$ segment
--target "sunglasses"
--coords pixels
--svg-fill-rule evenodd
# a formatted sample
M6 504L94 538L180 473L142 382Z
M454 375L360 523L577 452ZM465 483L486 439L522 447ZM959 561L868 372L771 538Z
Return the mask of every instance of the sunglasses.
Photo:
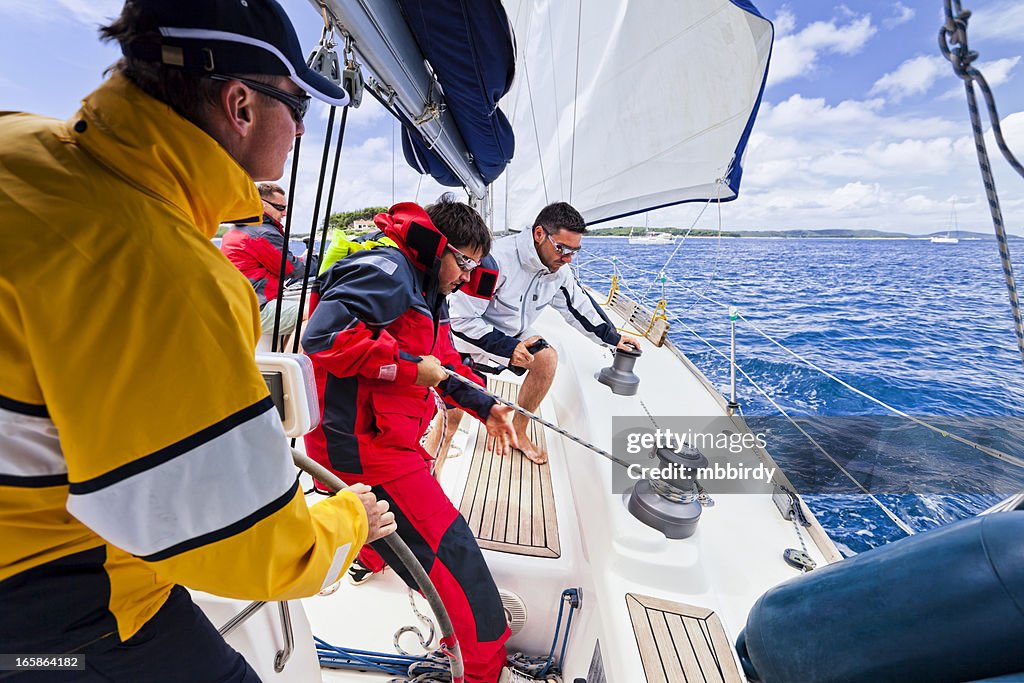
M263 83L242 77L213 74L206 76L212 80L223 82L238 81L251 89L287 105L296 123L301 124L305 115L309 108L311 100L309 95L297 95Z
M544 231L546 237L560 257L561 256L572 256L577 254L581 249L581 247L570 247L554 241L547 229L541 226Z
M263 201L275 209L280 212L287 212L288 204L281 204L270 201L264 198Z
M470 272L479 266L480 263L472 259L451 245L446 245L446 248L451 251L458 267L464 272Z

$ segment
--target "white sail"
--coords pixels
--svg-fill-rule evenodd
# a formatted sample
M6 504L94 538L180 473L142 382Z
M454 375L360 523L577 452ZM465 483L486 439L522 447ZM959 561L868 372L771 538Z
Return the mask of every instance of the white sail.
M644 1L613 0L565 2L513 0L505 4L517 38L517 76L512 90L501 103L515 129L517 150L508 173L508 228L517 230L527 225L546 202L569 200L591 223L656 207L716 197L734 199L738 189L742 152L763 86L774 32L769 21L727 0ZM715 181L728 175L730 181L719 187Z

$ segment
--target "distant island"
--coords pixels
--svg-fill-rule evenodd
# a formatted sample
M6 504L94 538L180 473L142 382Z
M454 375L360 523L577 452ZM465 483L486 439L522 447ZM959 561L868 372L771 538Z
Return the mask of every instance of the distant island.
M946 235L946 230L925 234L916 234L893 232L870 229L823 229L809 230L805 229L783 230L724 230L694 229L689 231L690 237L727 237L781 238L804 239L813 238L890 239L929 239L933 236ZM642 236L648 233L665 233L677 236L687 235L687 229L667 227L650 228L623 226L595 228L588 231L595 236L615 237L622 236ZM959 231L955 234L962 240L996 239L992 232L981 232ZM1018 235L1009 234L1007 238L1019 240L1024 238Z

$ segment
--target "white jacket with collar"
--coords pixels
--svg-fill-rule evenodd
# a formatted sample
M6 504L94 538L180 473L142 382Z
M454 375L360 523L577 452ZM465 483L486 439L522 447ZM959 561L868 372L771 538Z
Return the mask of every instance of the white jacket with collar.
M552 274L538 257L531 230L495 240L490 253L499 271L494 297L489 300L479 299L458 291L448 297L455 347L461 352L470 354L478 362L490 362L506 367L517 344L524 338L545 307L552 305L569 324L597 343L616 345L621 336L601 309L583 289L569 266L563 266Z

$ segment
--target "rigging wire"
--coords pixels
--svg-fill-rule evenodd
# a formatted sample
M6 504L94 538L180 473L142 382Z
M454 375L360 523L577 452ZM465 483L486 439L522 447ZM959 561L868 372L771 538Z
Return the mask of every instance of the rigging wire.
M782 415L831 462L863 493L873 502L902 530L909 535L914 535L914 530L865 487L836 460L823 446L801 427L795 419L783 408L763 389L737 363L736 368L765 399ZM688 330L715 353L731 363L729 356L703 337L695 330L680 319L679 322Z
M279 300L276 306L271 342L271 352L276 352L279 338L282 309L280 298L284 295L283 277L279 277L278 288L278 296ZM289 203L294 198L297 182L297 176L299 164L299 158L302 136L295 137L292 159L292 165L289 184ZM284 238L284 247L282 251L279 273L283 275L287 266L292 218L292 214L289 210L285 215ZM296 322L296 333L300 324Z
M1014 156L1005 143L993 95L987 81L972 64L978 58L978 53L968 49L967 24L971 15L970 11L963 11L959 0L944 0L945 23L939 30L938 41L940 51L951 64L955 73L964 83L977 155L998 245L1001 261L1014 320L1018 349L1024 361L1024 326L1003 219L983 132L973 83L978 84L986 101L987 111L998 147L1013 169L1024 178L1024 167ZM951 48L950 43L959 46Z
M898 409L844 381L804 356L789 348L740 313L739 319L768 341L786 352L809 367L854 393L874 403L900 417L904 418L945 437L1012 465L1024 468L1024 459L970 440ZM625 289L637 303L650 307L656 304L643 296L637 297L624 278L620 278L618 286ZM692 331L679 314L666 310L666 316ZM698 294L698 296L726 309L730 307L711 298ZM679 283L673 280L673 284L680 285L687 289L693 290L683 283ZM616 262L619 267L623 265Z
M716 180L717 194L715 198L710 198L706 201L686 232L680 240L673 251L670 255L661 269L662 274L666 273L669 265L682 247L685 241L695 228L697 223L703 215L712 202L716 201L720 204L721 188L724 182L724 177ZM651 281L643 294L646 296L654 286L654 281Z
M983 453L1019 467L1024 468L1024 460L993 448L982 445L930 424L919 418L912 416L853 386L787 347L760 328L741 314L737 316L767 340L780 348L823 375L856 394L871 401L895 414L943 436L975 449Z
M346 125L349 106L343 107L327 201L317 260L318 263L322 261L324 255L331 208ZM317 193L314 208L312 226L316 222L322 200L326 170L330 152L330 146L336 110L333 105L330 109L318 182ZM308 271L302 281L295 333L292 342L292 353L298 353L302 328L309 285ZM306 252L305 267L307 271L312 263L313 250L316 243L316 230L311 229Z
M540 142L531 81L527 64L524 56L523 65L523 70L525 78L528 99L533 126L535 143L537 151L538 162L544 193L545 201L545 205L550 203L546 178L543 155Z

